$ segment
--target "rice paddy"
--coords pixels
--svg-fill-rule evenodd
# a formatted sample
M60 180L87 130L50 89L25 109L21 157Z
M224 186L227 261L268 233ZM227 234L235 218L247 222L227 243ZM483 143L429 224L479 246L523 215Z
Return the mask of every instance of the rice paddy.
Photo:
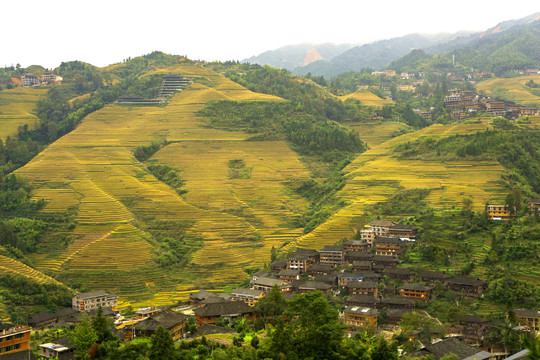
M540 84L540 75L530 75L528 76L521 76L513 78L496 78L483 81L477 84L478 91L488 96L494 96L503 99L513 101L522 105L540 107L540 89L531 88L525 85L528 81L533 81L537 84Z
M48 89L16 87L17 88L0 91L0 138L3 142L7 136L13 136L17 134L17 130L19 126L27 125L32 129L39 119L34 113L36 102L45 97Z
M269 259L271 246L278 246L299 236L302 229L290 229L287 223L307 206L306 201L290 192L284 183L289 179L310 177L298 157L284 141L261 142L245 141L251 134L204 128L195 113L211 100L260 101L283 101L275 96L254 93L210 70L193 64L155 71L166 73L175 72L198 79L205 77L203 83L196 83L171 98L167 106L146 107L110 105L86 117L76 130L58 140L17 172L27 178L35 188L34 197L46 199L45 212L76 212L72 240L62 250L48 251L53 245L43 247L44 251L31 257L39 270L57 272L68 283L73 280L83 281L89 288L103 289L118 293L123 304L170 304L188 296L190 291L201 287L218 288L232 282L242 282L247 276L244 268L263 265ZM150 235L143 230L153 220L166 221L189 220L194 225L187 231L203 239L204 245L192 258L192 264L181 271L170 272L152 263L153 247ZM165 139L172 142L156 154L153 159L173 166L186 181L187 194L180 196L171 188L154 177L131 155L134 147ZM242 158L251 169L250 179L229 179L227 161Z
M359 156L345 170L348 177L347 185L338 193L340 197L348 201L348 205L335 214L326 222L310 233L297 239L297 244L305 247L321 248L325 245L336 243L346 237L352 237L355 226L362 226L355 221L363 212L364 206L382 201L401 189L425 188L432 189L426 200L435 208L449 208L460 205L464 198L472 198L475 210L481 210L486 202L492 200L501 200L505 197L498 184L503 168L497 161L478 162L474 161L460 161L448 162L413 160L401 160L391 156L391 149L397 144L427 136L441 137L456 134L466 134L488 129L487 119L474 124L435 125L382 142ZM387 129L381 128L382 134L386 133Z
M343 101L348 99L352 99L360 101L362 105L366 106L381 107L385 105L389 105L393 104L393 101L387 99L383 99L367 90L359 90L355 92L344 96L338 96Z

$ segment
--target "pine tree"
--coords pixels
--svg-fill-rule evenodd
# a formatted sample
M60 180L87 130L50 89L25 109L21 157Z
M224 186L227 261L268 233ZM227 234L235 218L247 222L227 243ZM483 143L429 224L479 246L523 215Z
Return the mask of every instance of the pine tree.
M168 331L167 331L160 325L155 332L151 337L151 347L149 351L149 360L168 360L174 358L174 342L172 337Z
M90 320L87 314L83 314L81 318L80 322L75 328L74 332L71 337L71 341L75 349L75 353L78 359L88 359L89 357L88 352L92 346L97 342L98 338L94 330L90 324Z

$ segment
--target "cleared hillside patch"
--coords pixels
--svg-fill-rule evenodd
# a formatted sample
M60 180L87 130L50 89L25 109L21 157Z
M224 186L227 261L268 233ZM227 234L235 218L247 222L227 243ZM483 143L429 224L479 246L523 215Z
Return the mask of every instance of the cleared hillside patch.
M17 130L19 126L27 125L30 129L34 128L35 123L39 120L34 113L37 101L44 99L47 93L47 89L35 88L28 88L19 87L0 91L0 138L4 141L7 136L13 136L17 134Z
M359 90L355 92L347 95L337 97L344 101L348 99L352 99L360 101L362 105L366 106L381 107L385 105L392 105L393 101L387 99L383 99L367 90Z

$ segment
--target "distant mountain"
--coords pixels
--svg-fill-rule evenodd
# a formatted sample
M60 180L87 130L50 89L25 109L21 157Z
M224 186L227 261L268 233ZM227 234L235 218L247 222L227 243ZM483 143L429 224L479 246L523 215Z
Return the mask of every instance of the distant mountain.
M266 64L278 68L284 68L291 70L297 67L301 67L315 61L324 60L330 60L353 47L351 44L334 44L328 43L324 44L302 43L304 44L290 45L273 50L267 51L259 55L242 60L243 63L248 63L264 65Z

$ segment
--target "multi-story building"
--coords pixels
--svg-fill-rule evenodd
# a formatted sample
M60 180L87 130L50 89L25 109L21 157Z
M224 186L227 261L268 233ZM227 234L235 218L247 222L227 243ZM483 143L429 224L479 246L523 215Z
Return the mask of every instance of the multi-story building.
M51 342L39 345L40 349L40 355L41 359L58 359L56 360L73 359L74 357L74 349L68 338L62 337L51 341Z
M348 290L350 295L367 295L375 297L379 296L378 295L378 283L371 281L361 281L355 280L347 283L346 287Z
M536 332L538 335L540 332L540 312L538 311L519 309L514 310L517 320L520 325L528 327L532 331Z
M266 292L270 292L270 291L274 286L278 286L282 292L287 292L291 291L291 286L290 282L276 278L265 277L261 277L256 280L251 280L251 288L258 290L262 290Z
M405 284L398 288L400 296L410 298L422 300L426 300L430 298L431 292L431 287L426 286L422 284L413 284L409 283Z
M385 220L373 220L366 225L366 228L373 230L374 236L382 237L387 236L390 227L396 225L398 225L394 222Z
M376 309L354 306L347 306L344 310L343 317L344 315L344 322L350 329L354 329L358 327L377 327L377 318L378 312Z
M364 228L366 229L361 229L360 232L361 240L369 244L372 244L375 237L375 233L373 229L369 228Z
M79 311L88 311L96 309L101 306L102 308L109 307L113 308L117 306L117 295L108 294L102 290L98 290L89 292L77 294L72 299L72 309Z
M39 85L39 78L37 75L31 74L24 74L21 78L24 87Z
M305 272L312 265L319 262L319 254L316 250L302 249L297 249L287 260L287 269L298 270Z
M377 238L374 243L374 247L375 249L376 255L391 256L398 256L402 254L408 242L401 240L398 238L386 238Z
M513 216L510 212L510 211L506 205L487 205L487 211L488 219L491 220L505 220L509 219Z
M231 301L242 301L250 306L254 306L261 298L265 296L265 291L258 289L254 289L236 288L231 294Z
M418 232L418 228L415 227L411 225L403 225L397 224L389 227L387 234L388 237L395 237L407 239L414 239L416 236Z
M19 352L28 351L29 347L30 335L31 329L27 326L13 326L6 329L2 329L0 332L0 359L4 355L15 353Z
M485 292L487 287L487 283L475 277L465 276L461 276L459 275L448 281L449 288L458 294L462 294L469 297L478 297Z
M343 243L343 245L346 251L361 251L368 252L371 247L371 243L361 240L348 240L347 242Z
M340 265L344 262L345 252L344 248L340 246L326 246L321 250L319 251L320 257L320 264Z

